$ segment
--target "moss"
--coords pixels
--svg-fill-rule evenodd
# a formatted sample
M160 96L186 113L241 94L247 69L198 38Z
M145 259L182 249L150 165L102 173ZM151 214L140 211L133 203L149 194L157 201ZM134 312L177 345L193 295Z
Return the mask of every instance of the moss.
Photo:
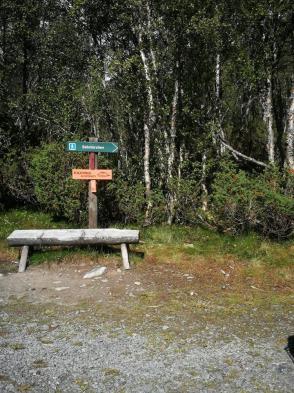
M119 370L115 368L105 368L101 371L103 371L105 376L110 377L116 377L120 375L121 374L120 370Z
M38 359L36 360L32 363L32 367L35 368L47 368L48 366L48 364L42 359Z
M23 344L19 343L10 343L9 345L11 349L15 350L16 351L25 349L25 346Z
M77 379L74 381L76 385L78 385L81 391L84 392L88 392L90 391L90 387L89 382L83 379Z
M29 392L32 390L33 386L32 386L28 384L22 384L17 386L17 391L22 393Z

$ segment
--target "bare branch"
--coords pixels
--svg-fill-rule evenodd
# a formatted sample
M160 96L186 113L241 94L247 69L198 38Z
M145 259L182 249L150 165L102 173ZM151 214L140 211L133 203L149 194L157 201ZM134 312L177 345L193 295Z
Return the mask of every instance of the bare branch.
M231 146L225 141L223 139L219 134L218 136L222 145L226 147L233 155L234 157L236 156L241 158L245 160L256 164L257 165L267 168L269 165L263 162L257 160L242 153L235 149Z

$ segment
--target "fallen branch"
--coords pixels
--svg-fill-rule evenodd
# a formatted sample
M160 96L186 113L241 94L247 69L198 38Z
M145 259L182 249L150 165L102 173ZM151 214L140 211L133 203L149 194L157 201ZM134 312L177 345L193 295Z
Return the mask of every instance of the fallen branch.
M242 153L235 149L231 146L219 135L218 136L219 138L221 143L224 146L230 151L231 151L234 157L236 157L234 156L240 157L248 161L264 167L267 168L269 165L263 162L257 160Z

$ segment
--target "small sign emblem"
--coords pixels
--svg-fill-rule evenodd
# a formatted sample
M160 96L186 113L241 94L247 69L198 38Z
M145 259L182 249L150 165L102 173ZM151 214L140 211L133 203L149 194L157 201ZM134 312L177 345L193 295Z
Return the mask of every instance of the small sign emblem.
M76 151L76 143L69 143L69 150L72 151Z

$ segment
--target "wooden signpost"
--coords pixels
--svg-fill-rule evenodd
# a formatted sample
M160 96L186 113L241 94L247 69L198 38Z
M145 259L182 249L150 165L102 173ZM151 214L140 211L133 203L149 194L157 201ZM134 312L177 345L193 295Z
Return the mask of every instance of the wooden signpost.
M89 153L89 169L72 169L72 178L78 180L89 180L88 199L89 220L88 224L89 228L97 228L97 221L98 217L97 206L97 180L112 180L112 170L108 169L97 169L97 153L117 153L118 149L118 144L114 142L98 142L98 138L89 138L89 142L76 141L67 143L67 151L74 152L85 152Z

